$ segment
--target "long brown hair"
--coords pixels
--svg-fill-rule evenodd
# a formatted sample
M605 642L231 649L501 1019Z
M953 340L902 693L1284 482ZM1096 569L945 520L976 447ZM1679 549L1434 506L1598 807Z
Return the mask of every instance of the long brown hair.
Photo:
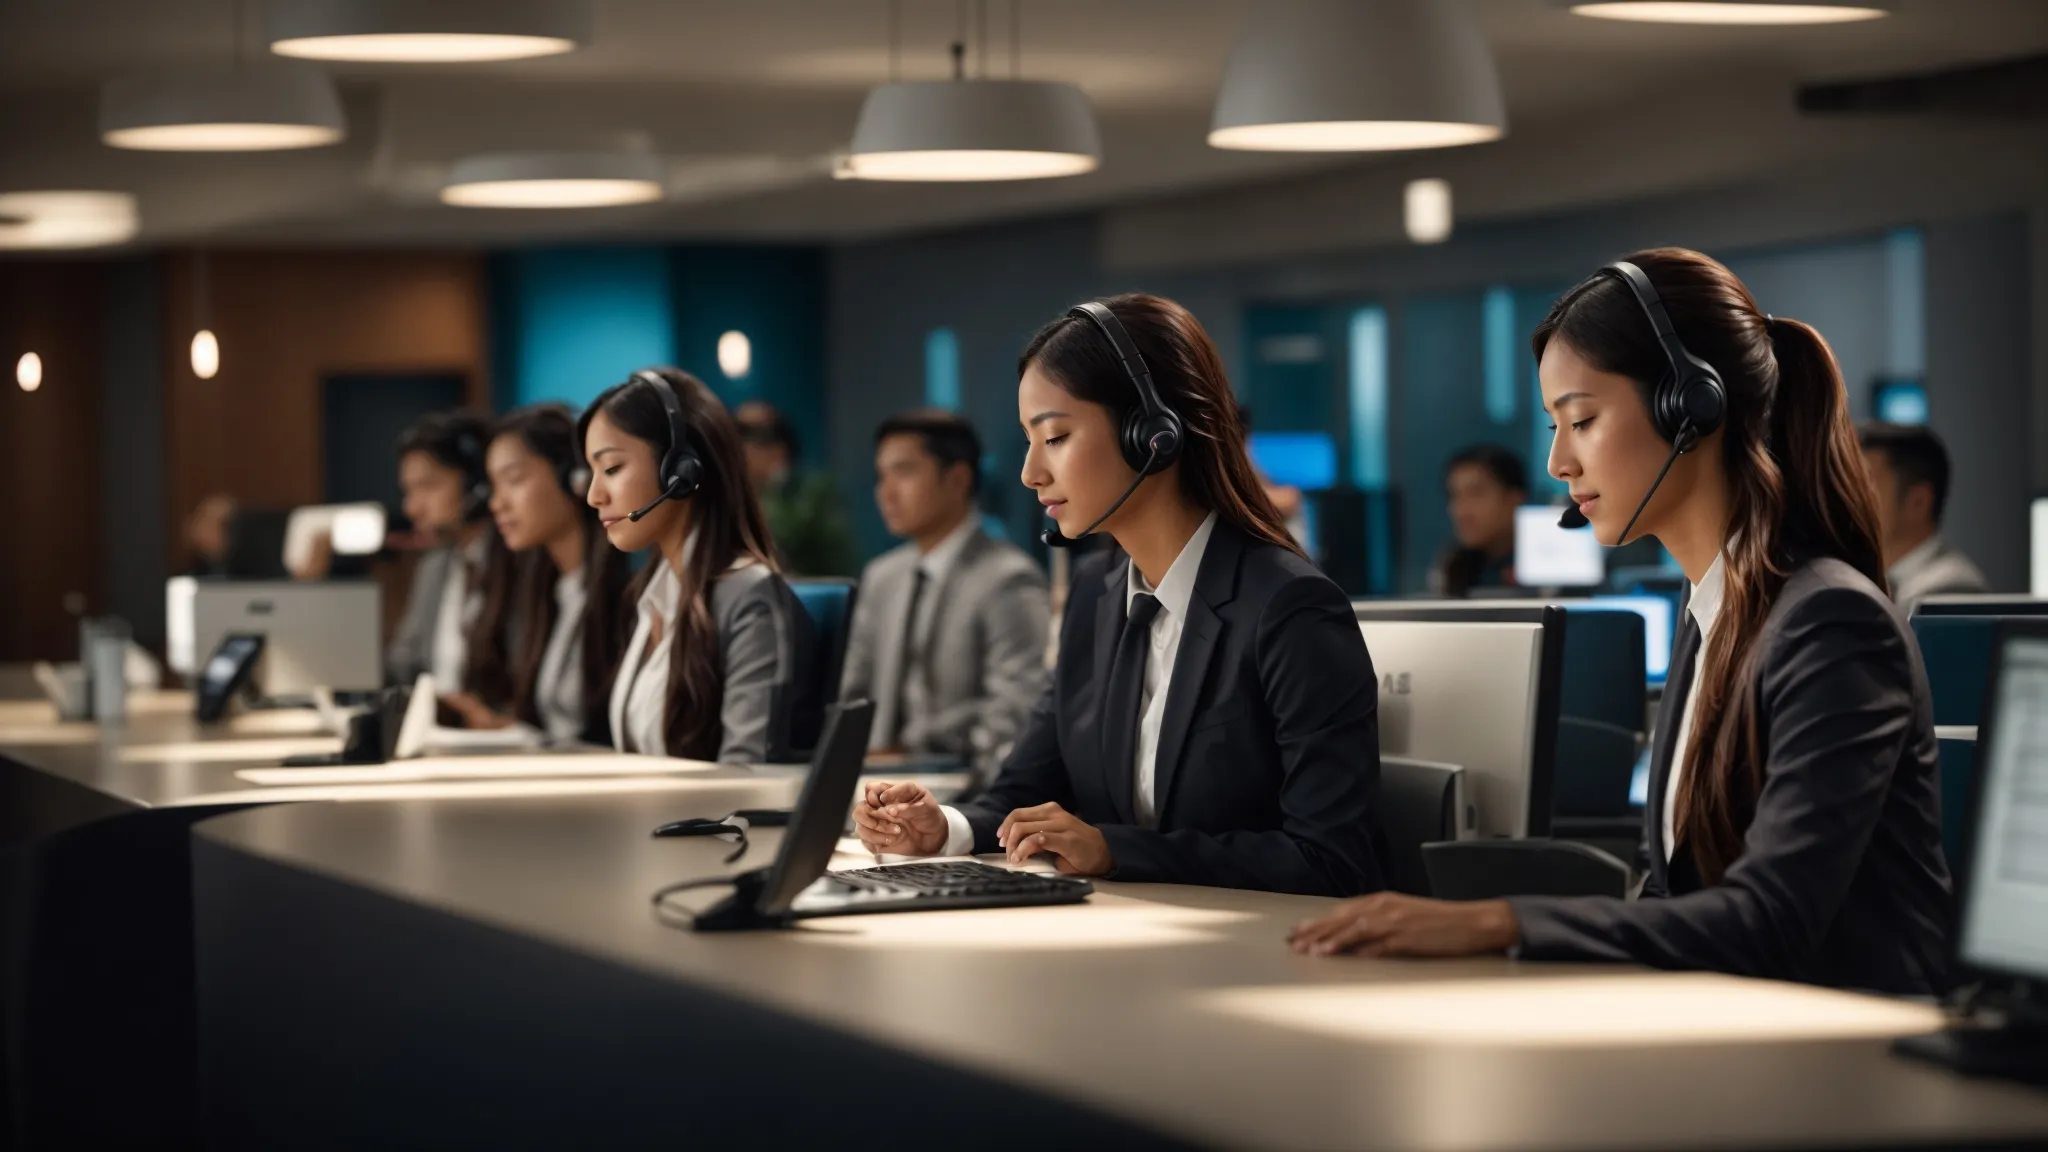
M690 530L696 538L680 578L678 619L673 622L664 733L669 756L716 760L722 735L723 657L710 607L711 588L743 556L777 571L770 533L748 474L738 428L715 394L697 378L677 368L651 368L673 391L684 415L682 432L702 463L700 487L688 498ZM624 433L651 445L657 461L672 447L669 421L653 384L637 376L600 394L578 420L576 442L586 447L589 422L599 410ZM667 559L655 555L630 586L625 595L636 602Z
M1192 504L1211 511L1255 539L1302 554L1258 478L1249 458L1246 431L1230 384L1212 339L1191 312L1172 300L1145 294L1128 294L1101 299L1120 322L1147 363L1160 399L1179 415L1185 430L1178 472L1183 496ZM1064 315L1039 329L1018 359L1019 377L1034 363L1078 399L1104 406L1119 426L1140 403L1132 381L1107 340L1090 321Z
M512 435L552 470L567 497L575 503L584 542L584 563L580 573L586 592L579 632L583 740L596 744L609 743L608 697L626 641L624 591L631 575L621 557L606 542L595 510L588 508L578 482L583 466L572 410L560 403L546 403L515 409L492 426L490 440ZM547 548L537 548L516 556L499 579L491 581L480 617L510 620L521 642L506 660L501 628L495 654L501 698L508 698L512 713L529 725L542 726L537 697L540 672L558 609L554 591L561 572Z
M1842 560L1885 589L1875 492L1863 463L1842 375L1821 333L1800 321L1766 317L1741 281L1723 265L1695 251L1661 247L1627 256L1650 278L1687 350L1716 367L1728 391L1722 450L1730 491L1730 519L1724 539L1724 595L1696 693L1696 725L1675 813L1674 836L1686 845L1704 883L1717 884L1743 850L1743 837L1762 786L1766 751L1762 741L1756 648L1765 619L1790 573L1801 562L1826 556ZM1669 368L1638 302L1624 284L1604 273L1579 285L1558 300L1532 336L1538 361L1551 338L1562 340L1601 371L1631 377L1645 397Z

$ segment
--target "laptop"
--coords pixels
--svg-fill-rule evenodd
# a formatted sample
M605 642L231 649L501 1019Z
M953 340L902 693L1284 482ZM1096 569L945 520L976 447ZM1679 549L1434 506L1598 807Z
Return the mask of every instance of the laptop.
M774 861L764 868L730 878L734 893L691 920L693 929L707 931L784 927L799 919L871 913L1066 904L1084 901L1094 890L1087 880L1015 871L974 861L930 861L827 872L859 787L874 711L872 702L859 699L828 709L825 731ZM654 894L657 911L670 893L704 884L695 881L668 887Z

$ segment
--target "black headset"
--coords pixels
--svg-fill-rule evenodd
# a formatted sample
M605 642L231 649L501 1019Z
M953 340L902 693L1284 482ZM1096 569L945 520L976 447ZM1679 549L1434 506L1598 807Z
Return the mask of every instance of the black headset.
M454 437L453 448L465 481L465 490L460 517L464 523L475 523L485 518L488 514L492 491L486 467L486 445L482 437L466 428Z
M1722 426L1727 407L1725 386L1715 367L1690 352L1680 340L1653 284L1639 267L1625 260L1604 266L1600 273L1612 276L1628 286L1649 319L1668 364L1667 372L1659 379L1652 392L1650 410L1656 430L1681 453Z
M1121 429L1120 444L1125 461L1140 475L1158 473L1168 467L1181 453L1185 430L1180 416L1159 397L1147 363L1114 313L1101 302L1089 301L1071 307L1067 316L1088 320L1106 336L1138 395L1139 405L1128 413Z
M687 498L697 491L702 481L703 465L691 441L687 419L673 385L662 374L646 369L634 371L631 379L648 384L663 407L670 433L670 442L660 461L658 475L662 490L655 500L628 515L635 522L666 500Z

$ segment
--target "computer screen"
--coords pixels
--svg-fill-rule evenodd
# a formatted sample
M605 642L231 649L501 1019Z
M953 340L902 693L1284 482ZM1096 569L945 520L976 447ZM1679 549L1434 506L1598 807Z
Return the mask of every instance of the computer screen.
M1979 757L1979 800L1974 812L1974 847L1963 910L1960 955L1972 968L2048 980L2048 633L2036 628L2005 637L1994 687L1988 746Z
M228 632L262 633L268 640L258 689L268 698L304 694L323 687L337 691L368 691L381 687L383 676L380 636L382 620L379 587L370 581L204 581L197 584L193 600L193 651L208 651Z
M1877 381L1873 390L1873 413L1876 419L1886 423L1904 425L1926 425L1929 419L1929 401L1925 385L1917 379L1894 379Z
M1672 644L1675 634L1675 615L1672 601L1662 596L1652 595L1597 595L1591 598L1596 606L1634 611L1643 617L1645 624L1645 662L1648 683L1662 684L1668 675Z
M1526 506L1517 510L1514 560L1515 582L1524 587L1589 587L1601 584L1605 576L1605 554L1592 528L1566 529L1557 524L1562 509L1551 506Z
M1256 467L1274 484L1299 488L1308 491L1319 491L1334 487L1337 481L1338 461L1336 446L1331 436L1325 432L1252 432L1249 437L1249 450Z

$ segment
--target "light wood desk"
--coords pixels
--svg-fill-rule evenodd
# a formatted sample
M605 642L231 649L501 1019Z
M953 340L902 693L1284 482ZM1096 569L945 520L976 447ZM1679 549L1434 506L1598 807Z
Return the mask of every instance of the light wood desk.
M706 816L754 802L749 785L677 798L630 795L271 807L215 817L194 827L203 1078L216 1136L232 1147L281 1144L653 1147L780 1147L802 1142L909 1147L1539 1148L1866 1147L2048 1141L2048 1093L1969 1081L1888 1055L1886 1036L1929 1026L1932 1010L1793 986L1612 968L1518 965L1503 959L1428 963L1299 958L1281 947L1285 927L1325 901L1222 890L1106 884L1088 906L843 918L771 934L698 935L657 924L647 897L661 883L767 863L778 834L759 831L749 857L728 869L719 842L649 840L646 830L686 800Z

